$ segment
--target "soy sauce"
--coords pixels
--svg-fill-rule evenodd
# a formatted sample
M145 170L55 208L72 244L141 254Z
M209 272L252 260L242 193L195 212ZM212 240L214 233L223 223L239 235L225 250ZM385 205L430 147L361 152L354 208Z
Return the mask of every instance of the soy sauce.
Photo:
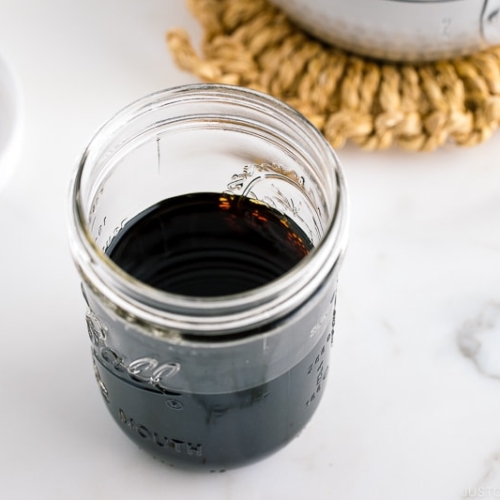
M312 250L312 244L296 223L271 207L246 197L214 193L195 193L167 199L149 208L131 220L112 242L107 252L113 261L129 274L153 287L176 294L207 297L237 294L265 285L288 271Z
M262 374L262 383L244 390L210 394L196 392L196 386L174 391L160 390L127 376L118 362L98 349L93 350L95 373L111 414L125 433L140 446L167 464L218 471L255 461L275 451L289 442L306 424L319 402L328 370L329 353L333 332L332 322L328 319L324 324L318 341L303 359L282 374L269 380L264 370ZM297 224L273 208L245 197L212 193L198 193L165 200L149 208L130 221L106 250L111 259L126 272L149 285L171 293L201 297L214 297L240 293L267 284L292 268L312 250L312 243ZM197 372L192 380L205 375ZM329 306L333 315L333 298Z

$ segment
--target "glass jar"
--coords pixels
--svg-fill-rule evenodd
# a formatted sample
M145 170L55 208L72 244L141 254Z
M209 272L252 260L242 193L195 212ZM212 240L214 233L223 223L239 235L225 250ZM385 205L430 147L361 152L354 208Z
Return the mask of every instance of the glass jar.
M89 309L86 318L96 379L110 413L121 429L144 449L168 464L212 470L231 468L260 459L285 445L303 428L313 414L324 391L333 333L337 276L347 242L347 206L345 181L336 155L320 133L300 114L275 98L253 91L225 85L195 84L170 89L147 96L119 112L98 131L82 155L71 185L70 241L73 257L82 279L82 290ZM114 263L105 252L130 220L159 201L200 191L250 197L292 219L310 239L314 249L289 271L266 284L240 293L210 297L186 296L159 290L130 276Z

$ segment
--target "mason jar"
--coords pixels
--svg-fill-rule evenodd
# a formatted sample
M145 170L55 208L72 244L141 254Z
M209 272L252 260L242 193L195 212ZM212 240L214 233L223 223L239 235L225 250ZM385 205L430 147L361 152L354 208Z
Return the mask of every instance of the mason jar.
M336 155L317 129L287 104L261 93L232 86L196 83L169 89L144 97L116 114L95 134L80 158L70 189L70 241L73 258L80 275L87 308L86 320L96 381L111 416L126 435L161 461L181 467L223 470L261 459L286 445L305 426L317 408L324 391L333 336L337 277L347 242L347 204L345 180ZM159 203L182 198L208 192L223 199L244 199L283 218L286 227L293 223L309 242L311 249L290 268L269 281L252 285L253 269L246 274L251 285L239 292L209 294L212 287L217 290L217 278L202 279L204 293L180 293L158 288L128 272L110 256L110 249L138 216ZM287 242L271 251L274 263L286 258ZM233 213L231 223L237 228L246 222ZM262 255L252 256L256 274ZM239 240L240 253L251 253ZM267 231L265 217L258 220Z

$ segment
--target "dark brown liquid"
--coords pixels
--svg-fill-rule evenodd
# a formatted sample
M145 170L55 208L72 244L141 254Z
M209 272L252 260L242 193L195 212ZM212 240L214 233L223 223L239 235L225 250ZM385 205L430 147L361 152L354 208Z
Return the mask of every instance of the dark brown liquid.
M319 402L328 370L329 349L332 339L331 323L327 320L317 343L303 359L280 376L269 379L264 369L260 379L262 383L244 390L211 394L196 392L196 387L187 387L182 391L161 391L128 375L116 356L110 356L110 351L95 348L93 353L97 377L112 416L127 435L141 446L166 463L215 470L230 468L262 458L289 442L305 425ZM212 193L199 193L166 200L148 209L129 222L108 248L108 255L128 273L151 286L170 292L193 296L221 296L242 292L268 283L289 270L308 254L312 246L308 238L295 223L272 208L246 198ZM302 330L302 320L290 323L288 328ZM233 366L236 380L243 376L237 364ZM194 380L207 376L201 372L192 374ZM118 321L113 328L125 328ZM333 311L333 296L328 308Z
M165 200L151 207L131 220L112 242L107 252L115 263L132 276L156 288L172 293L191 296L221 296L240 293L266 284L285 273L300 261L311 250L312 245L307 237L293 221L268 206L245 197L214 193L195 193Z

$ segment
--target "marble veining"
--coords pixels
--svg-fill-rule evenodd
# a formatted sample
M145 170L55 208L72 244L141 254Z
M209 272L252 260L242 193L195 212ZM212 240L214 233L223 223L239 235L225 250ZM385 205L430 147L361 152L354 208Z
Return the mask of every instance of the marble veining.
M457 341L460 352L466 357L472 361L477 369L481 374L494 379L500 380L500 302L490 302L485 304L476 317L467 320L457 332Z
M500 484L500 447L498 450L489 457L485 462L485 470L483 474L474 485L475 486L465 488L462 493L462 498L468 499L485 498L500 498L500 487L497 486Z

